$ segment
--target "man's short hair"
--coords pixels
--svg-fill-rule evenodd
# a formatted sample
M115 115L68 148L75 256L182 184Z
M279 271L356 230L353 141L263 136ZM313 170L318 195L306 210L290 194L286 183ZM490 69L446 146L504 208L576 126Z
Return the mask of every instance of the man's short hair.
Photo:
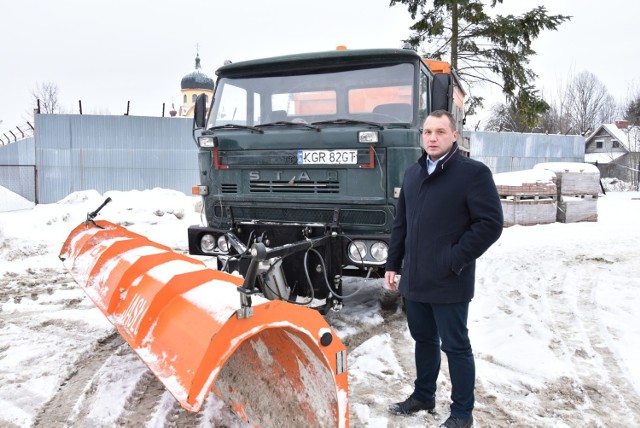
M437 117L435 118L447 117L449 120L452 131L456 131L455 119L451 113L445 110L434 110L434 111L430 113L427 117Z

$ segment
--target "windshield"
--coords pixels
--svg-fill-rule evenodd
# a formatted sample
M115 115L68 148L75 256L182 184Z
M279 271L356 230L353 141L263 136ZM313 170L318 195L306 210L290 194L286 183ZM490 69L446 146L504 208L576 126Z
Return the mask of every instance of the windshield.
M306 71L313 74L297 74L281 76L225 78L221 78L216 89L214 104L207 128L228 125L254 126L279 122L308 123L342 120L361 121L380 123L413 123L413 97L414 64L404 63L394 65L383 65L375 67L326 72Z

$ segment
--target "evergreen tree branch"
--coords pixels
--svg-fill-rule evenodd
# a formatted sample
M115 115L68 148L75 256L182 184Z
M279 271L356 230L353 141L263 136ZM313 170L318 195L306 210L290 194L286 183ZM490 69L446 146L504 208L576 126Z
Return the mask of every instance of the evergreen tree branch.
M530 58L536 53L532 48L532 42L544 31L555 31L564 22L572 18L568 15L549 15L544 6L539 6L519 16L509 15L488 16L485 8L502 4L504 0L390 0L390 6L401 4L406 6L411 18L416 21L409 27L412 33L405 41L416 47L421 47L431 58L441 60L449 53L449 61L455 68L463 82L470 86L485 82L500 87L509 102L517 103L525 122L532 123L531 114L543 112L550 107L539 96L532 84L537 76L529 66Z

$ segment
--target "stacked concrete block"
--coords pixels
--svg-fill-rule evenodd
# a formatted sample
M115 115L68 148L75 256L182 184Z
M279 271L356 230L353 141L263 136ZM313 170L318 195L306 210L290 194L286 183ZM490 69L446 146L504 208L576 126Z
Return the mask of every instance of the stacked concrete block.
M561 200L558 202L557 221L563 223L571 223L585 221L597 221L597 196L588 195L572 196L563 195Z
M597 221L597 202L600 190L600 174L598 169L594 165L583 163L552 162L534 165L534 169L538 169L552 171L556 174L557 180L558 201L557 208L557 222L568 223L586 221Z
M549 171L541 170L527 170L522 171L494 174L494 179L501 201L504 217L504 226L545 224L555 222L557 209L557 188L555 182L555 174Z

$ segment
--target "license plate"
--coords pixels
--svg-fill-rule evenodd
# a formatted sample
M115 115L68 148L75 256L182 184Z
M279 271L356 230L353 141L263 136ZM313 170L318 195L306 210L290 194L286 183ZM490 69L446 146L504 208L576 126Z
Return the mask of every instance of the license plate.
M299 150L297 156L297 164L301 165L314 164L357 164L357 150Z

